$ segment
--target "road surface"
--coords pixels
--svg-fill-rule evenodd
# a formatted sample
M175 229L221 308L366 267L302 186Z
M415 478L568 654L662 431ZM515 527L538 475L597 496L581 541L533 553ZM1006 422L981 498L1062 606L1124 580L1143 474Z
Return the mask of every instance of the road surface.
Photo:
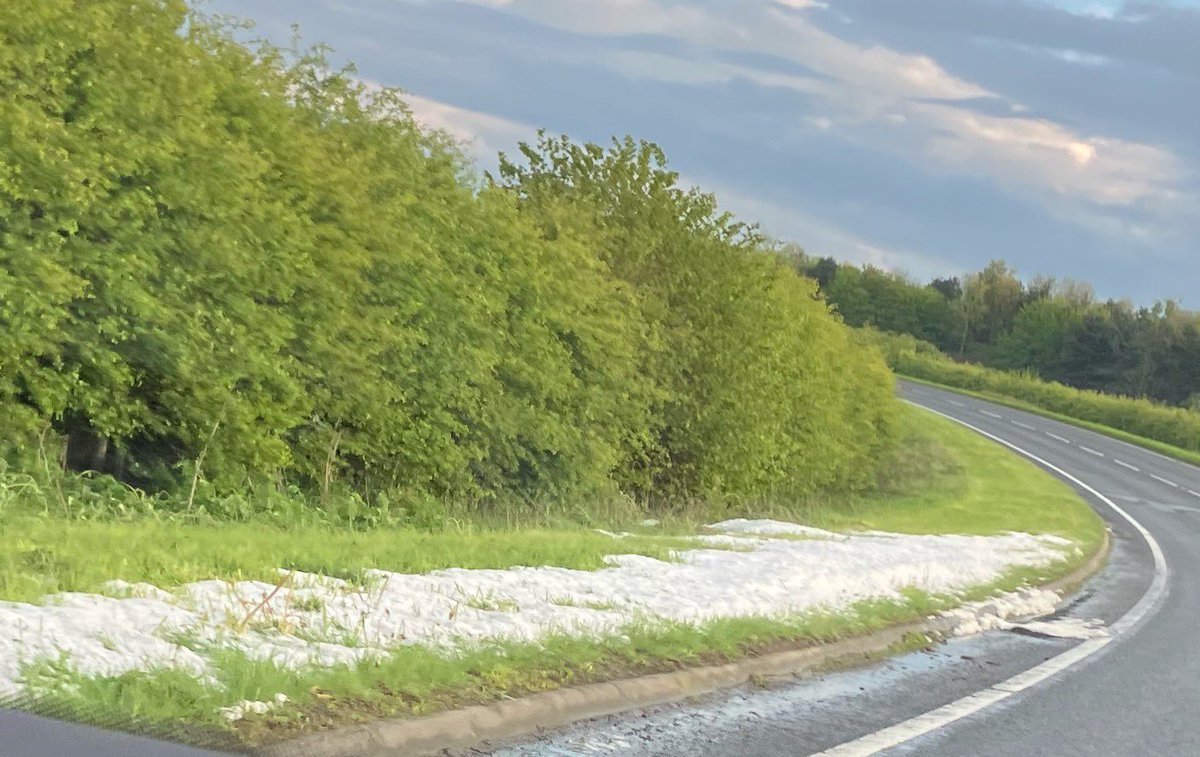
M162 741L38 716L22 712L0 709L0 757L72 757L79 755L89 757L223 757L218 753Z
M800 755L825 753L836 755L1187 755L1200 754L1200 657L1193 649L1200 622L1200 469L1077 427L923 385L902 383L902 396L1017 446L1077 480L1069 482L1102 514L1113 530L1113 551L1107 566L1059 615L1101 621L1118 628L1108 644L1045 638L998 631L957 641L853 671L831 674L764 689L749 689L588 723L494 751L506 757L585 755ZM1084 658L1028 688L1004 682L1036 666L1063 667L1064 655ZM1106 503L1106 499L1146 529L1150 540ZM1150 542L1161 545L1161 565L1157 566Z

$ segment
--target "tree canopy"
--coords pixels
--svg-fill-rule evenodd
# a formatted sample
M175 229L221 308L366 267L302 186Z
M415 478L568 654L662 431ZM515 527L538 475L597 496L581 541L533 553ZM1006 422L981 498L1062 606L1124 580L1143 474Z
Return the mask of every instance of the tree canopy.
M1171 300L1140 308L1118 301L1097 302L1090 286L1077 280L1037 277L1024 283L1004 261L994 261L982 270L959 279L936 279L926 286L899 274L812 257L789 247L789 257L796 269L820 283L822 293L849 324L911 335L934 344L949 354L997 368L1028 370L1045 379L1080 388L1151 399L1200 409L1200 314L1185 311Z
M367 87L348 70L332 70L318 54L240 45L230 29L189 9L182 0L20 0L0 5L0 390L0 435L11 458L61 437L69 466L107 471L144 486L169 486L197 466L220 488L260 479L322 490L347 487L371 502L378 496L575 496L618 491L641 497L751 497L865 483L892 434L891 377L876 350L858 345L803 278L748 227L721 212L711 195L681 186L657 146L627 138L606 147L543 136L483 182L450 137L419 127L397 91Z

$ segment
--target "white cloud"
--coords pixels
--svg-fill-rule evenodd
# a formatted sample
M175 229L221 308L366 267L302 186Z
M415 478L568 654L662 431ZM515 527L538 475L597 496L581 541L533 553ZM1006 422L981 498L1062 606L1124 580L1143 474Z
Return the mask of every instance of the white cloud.
M781 239L802 239L810 252L860 264L869 264L889 270L902 271L923 278L958 273L958 267L951 262L911 251L891 248L868 241L834 224L793 207L783 205L728 186L716 179L685 176L680 181L686 185L697 185L716 194L721 206L747 221L760 223L766 233ZM417 95L405 94L405 99L418 122L427 127L445 131L463 143L478 163L486 167L494 165L497 152L512 150L519 141L527 141L535 136L536 128L528 124L460 107ZM828 129L834 125L830 119L814 118L811 122L815 128Z
M830 256L846 262L872 265L886 270L906 273L921 279L960 274L961 265L935 256L878 244L838 225L793 206L786 206L756 195L752 190L744 191L712 178L698 179L684 176L684 182L698 184L716 195L722 208L731 211L740 218L759 223L766 234L781 240L801 240L808 254Z
M1087 137L1049 120L1024 117L1000 118L942 104L910 104L908 113L918 113L926 123L941 126L940 133L927 141L927 154L942 165L962 172L995 177L1010 186L1021 186L1107 205L1128 205L1144 203L1167 210L1178 197L1172 187L1179 179L1175 157L1160 148L1113 138Z
M679 83L726 83L741 78L764 86L793 89L820 100L820 116L797 122L797 126L827 130L875 149L885 148L906 157L929 161L941 171L990 178L1017 194L1041 193L1054 202L1143 206L1171 213L1179 207L1179 172L1177 159L1163 148L1081 131L1047 119L1025 115L1024 106L950 72L928 55L851 43L819 27L808 13L793 12L816 5L808 0L766 0L756 4L736 3L736 14L711 5L699 7L648 0L511 0L509 8L541 22L577 33L608 35L657 34L680 39L694 52L687 57L624 50L592 61L629 76ZM783 73L713 59L712 51L760 53L784 59L816 72L813 76ZM1013 116L1005 118L984 114L975 106L979 100L1007 105Z
M828 3L815 0L772 0L778 5L794 9L803 9L816 8L825 9L829 7Z
M618 50L594 62L629 77L682 84L728 83L737 75L738 68L718 61L689 59L665 54L632 50Z
M406 93L404 97L417 121L428 128L445 131L461 142L480 165L487 167L495 165L497 153L503 151L510 152L522 141L529 141L535 137L537 129L531 125L489 114L459 107L435 100Z

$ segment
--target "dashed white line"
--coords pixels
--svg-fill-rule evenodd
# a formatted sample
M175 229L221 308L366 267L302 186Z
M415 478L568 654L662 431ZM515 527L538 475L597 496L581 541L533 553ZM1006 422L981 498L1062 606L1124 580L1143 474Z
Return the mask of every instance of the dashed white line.
M1067 444L1071 444L1073 442L1066 438L1050 432L1045 432L1047 436L1054 439Z
M886 750L947 726L1048 679L1095 653L1142 622L1159 603L1165 594L1168 568L1160 547L1152 535L1128 513L1084 482L1050 463L1015 445L956 418L932 411L959 423L1027 457L1085 489L1127 521L1139 532L1149 547L1154 561L1154 577L1150 587L1133 608L1109 628L1114 636L1089 640L1005 681L903 722L824 751L819 755L844 757L864 757Z
M1179 485L1173 481L1167 479L1162 477L1155 474L1150 474L1151 478L1168 485L1174 488L1179 488Z
M1004 418L1001 415L985 410L980 409L979 412L984 415L992 418L999 419Z
M1116 464L1136 472L1140 472L1140 468L1130 464L1122 461L1118 459L1113 459Z
M1187 493L1195 497L1200 498L1200 492L1195 491L1188 488Z
M950 404L962 408L966 408L966 404L952 399L946 401Z
M1036 427L1022 422L1014 420L1009 420L1012 424L1021 428L1032 431L1037 431Z
M1103 453L1082 445L1078 445L1080 450L1092 455L1100 457L1106 457Z

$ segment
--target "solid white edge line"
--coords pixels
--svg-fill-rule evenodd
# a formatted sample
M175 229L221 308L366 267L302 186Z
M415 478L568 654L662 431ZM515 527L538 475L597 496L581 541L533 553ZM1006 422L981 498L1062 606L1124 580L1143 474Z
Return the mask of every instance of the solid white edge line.
M1094 450L1088 447L1082 445L1078 445L1080 450L1092 455L1100 457L1105 457L1104 453Z
M1091 494L1128 522L1143 537L1151 552L1154 563L1154 576L1150 586L1135 605L1109 628L1113 637L1091 639L1005 681L908 720L819 753L828 757L865 757L896 746L944 727L1046 680L1099 651L1118 636L1129 632L1149 615L1166 594L1168 568L1160 546L1151 534L1127 512L1089 485L1058 467L1012 443L950 415L909 402L962 425L1022 455L1065 478Z
M1047 436L1056 440L1064 443L1071 444L1072 442L1066 438L1051 432L1045 432Z
M1154 479L1170 486L1174 488L1179 488L1179 485L1175 482L1157 475L1155 474L1150 474L1150 477Z
M1136 472L1140 472L1140 468L1133 465L1114 458L1114 462L1118 465L1126 468Z

